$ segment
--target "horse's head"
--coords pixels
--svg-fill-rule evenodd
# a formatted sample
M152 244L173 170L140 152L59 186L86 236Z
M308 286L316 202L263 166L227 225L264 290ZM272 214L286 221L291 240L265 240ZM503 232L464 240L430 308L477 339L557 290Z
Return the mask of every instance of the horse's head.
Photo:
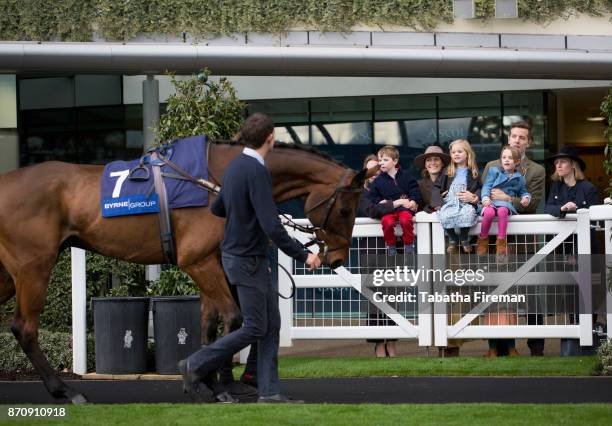
M326 185L320 185L310 192L305 202L305 209L306 215L315 228L315 232L320 248L324 248L320 252L323 262L332 268L336 268L342 265L348 257L359 197L365 180L374 175L378 169L364 169L358 172L347 169L336 184Z

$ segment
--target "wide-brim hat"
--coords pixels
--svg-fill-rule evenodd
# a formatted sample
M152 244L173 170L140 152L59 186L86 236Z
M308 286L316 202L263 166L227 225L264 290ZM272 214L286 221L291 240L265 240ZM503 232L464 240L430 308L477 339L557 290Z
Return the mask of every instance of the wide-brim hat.
M425 160L429 157L436 156L440 158L444 164L445 168L450 162L450 156L443 152L442 148L436 145L432 145L427 147L424 153L417 156L414 161L415 166L420 169L424 169Z
M569 158L577 162L580 166L583 172L586 168L586 164L577 154L574 148L570 146L562 146L558 153L548 157L544 161L552 163L558 158Z

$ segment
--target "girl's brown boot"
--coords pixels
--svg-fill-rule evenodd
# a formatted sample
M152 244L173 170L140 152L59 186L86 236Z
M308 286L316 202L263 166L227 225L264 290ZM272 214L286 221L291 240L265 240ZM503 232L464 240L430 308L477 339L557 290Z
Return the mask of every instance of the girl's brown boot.
M479 237L477 241L477 247L476 252L478 256L483 256L487 254L488 252L488 245L489 241L488 237Z
M507 240L504 238L499 238L499 236L496 240L496 252L497 258L499 262L506 262L507 260Z

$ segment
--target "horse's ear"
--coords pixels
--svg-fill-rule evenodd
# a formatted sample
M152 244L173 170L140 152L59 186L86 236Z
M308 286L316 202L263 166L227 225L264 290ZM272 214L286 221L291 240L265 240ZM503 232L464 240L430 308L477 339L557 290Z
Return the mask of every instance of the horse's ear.
M356 174L353 178L351 182L351 187L359 188L359 187L363 186L364 182L371 177L375 175L379 169L379 165L369 169L363 169Z

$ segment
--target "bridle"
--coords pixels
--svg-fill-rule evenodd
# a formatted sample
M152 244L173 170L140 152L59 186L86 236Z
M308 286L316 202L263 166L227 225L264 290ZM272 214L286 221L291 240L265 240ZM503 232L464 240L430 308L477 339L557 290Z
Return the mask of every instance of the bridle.
M328 222L333 208L338 198L341 193L360 193L362 188L354 188L344 184L345 180L351 173L352 169L346 169L336 187L332 193L316 203L305 212L306 215L323 206L325 206L324 218L320 225L306 226L296 224L291 218L284 214L281 215L285 220L283 224L289 227L304 233L311 234L315 237L303 246L306 248L315 244L319 246L319 252L323 254L323 259L326 260L330 253L336 251L345 249L345 246L329 247L321 235L332 234L344 240L350 247L350 239L338 233L327 229Z

